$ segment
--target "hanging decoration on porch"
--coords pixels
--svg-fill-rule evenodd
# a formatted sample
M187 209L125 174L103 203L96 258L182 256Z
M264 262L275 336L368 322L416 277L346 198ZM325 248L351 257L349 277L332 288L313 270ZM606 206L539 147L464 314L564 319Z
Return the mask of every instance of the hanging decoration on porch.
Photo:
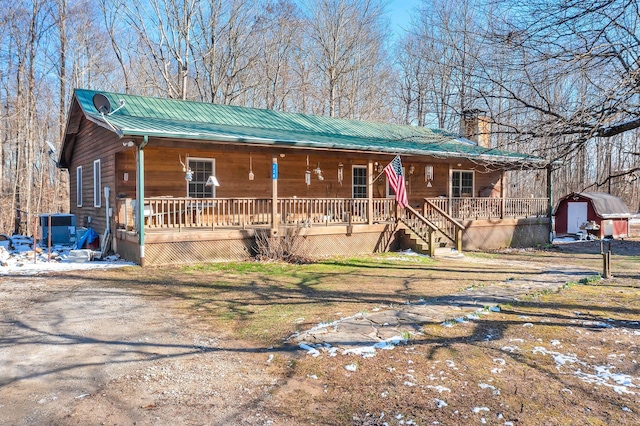
M339 162L338 165L337 174L337 178L338 182L342 187L343 178L343 174L344 166L342 162Z
M182 161L181 156L179 153L179 161L182 166L182 170L185 174L185 180L190 183L193 179L193 173L189 166L188 168L189 160L189 156L187 153L186 158L186 164Z
M311 182L311 173L309 169L309 158L307 154L306 159L306 168L307 166L305 173L305 182L307 186L310 186Z
M432 187L432 182L434 177L434 173L433 166L429 164L425 166L425 180L427 183L427 187Z
M322 181L324 180L324 178L322 174L322 170L321 170L319 162L318 161L317 166L314 170L314 172L318 177L319 180Z
M216 177L212 175L210 175L205 185L207 187L215 186L216 187L220 186L220 185Z
M253 181L254 179L254 174L252 170L252 153L250 153L250 169L248 177L250 181Z

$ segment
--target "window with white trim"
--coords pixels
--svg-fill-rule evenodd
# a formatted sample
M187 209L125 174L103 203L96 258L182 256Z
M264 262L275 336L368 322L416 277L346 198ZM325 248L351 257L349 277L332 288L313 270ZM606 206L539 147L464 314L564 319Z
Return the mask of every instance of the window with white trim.
M474 172L470 171L454 170L452 173L452 197L473 197L474 191Z
M367 198L367 166L352 166L352 198Z
M83 186L82 181L82 166L78 166L76 169L76 189L77 207L82 207L82 201L83 203L82 194L82 190Z
M215 159L193 158L189 158L188 166L191 170L192 174L192 180L187 182L187 193L188 197L197 198L211 198L215 197L215 186L205 186L210 176L215 176Z
M93 166L94 164L93 175L94 176L93 183L94 207L100 208L101 206L101 163L99 159L94 161Z

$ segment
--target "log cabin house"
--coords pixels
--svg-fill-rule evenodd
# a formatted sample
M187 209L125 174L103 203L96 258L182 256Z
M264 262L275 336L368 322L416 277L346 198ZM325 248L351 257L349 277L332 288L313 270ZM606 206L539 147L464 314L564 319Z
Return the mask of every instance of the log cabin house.
M252 255L256 233L266 233L273 239L296 232L301 256L315 257L369 253L407 247L433 255L436 248L447 244L459 250L533 245L549 242L549 198L505 198L505 173L511 170L547 167L543 159L485 147L447 131L196 102L76 89L73 94L58 165L69 172L70 192L70 212L76 215L78 224L87 224L111 244L112 249L128 260L148 265L246 259ZM409 206L399 209L382 170L397 155L401 155Z

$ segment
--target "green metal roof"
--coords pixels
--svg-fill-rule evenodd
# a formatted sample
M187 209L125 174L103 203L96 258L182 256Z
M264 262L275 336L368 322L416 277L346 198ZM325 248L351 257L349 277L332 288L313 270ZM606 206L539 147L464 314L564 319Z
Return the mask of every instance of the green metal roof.
M76 89L74 94L86 117L121 136L142 136L210 141L222 141L249 144L359 151L394 154L437 156L443 158L464 158L522 165L541 166L546 160L524 154L480 147L475 143L443 130L360 121L226 105L139 96L125 94ZM110 101L113 113L105 116L97 111L93 103L93 96L100 93Z

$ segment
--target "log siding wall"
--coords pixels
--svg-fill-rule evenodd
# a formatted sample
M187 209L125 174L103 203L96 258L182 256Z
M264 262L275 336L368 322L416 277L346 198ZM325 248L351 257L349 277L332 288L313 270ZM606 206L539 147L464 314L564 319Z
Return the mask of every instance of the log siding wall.
M215 159L217 180L221 183L216 189L216 196L222 198L246 197L271 198L271 165L274 152L278 162L278 198L350 198L352 194L352 166L367 166L369 161L378 163L380 169L388 164L394 155L348 153L303 149L260 146L253 147L227 143L189 141L151 138L145 149L145 197L186 197L187 186L179 159L186 163L186 156ZM101 236L106 226L106 207L103 192L105 186L112 188L109 204L115 210L116 198L136 198L136 147L124 147L123 142L133 140L137 146L142 138L120 138L113 132L83 118L80 122L76 141L69 165L70 212L76 215L78 226L86 226L88 217L92 219L91 225ZM501 171L488 172L476 164L462 160L445 160L432 158L403 156L409 201L412 206L421 207L424 198L448 196L450 183L449 170L475 170L475 197L481 188L488 186L499 190ZM101 208L93 207L93 164L99 158L101 167ZM372 186L373 198L383 198L387 195L385 177L383 172ZM83 171L82 208L76 205L76 169L80 165ZM430 188L425 180L425 165L433 165L434 177ZM338 163L343 164L343 182L338 182ZM305 170L311 170L311 185L305 183ZM312 171L319 166L322 171L323 181ZM249 181L250 157L254 179ZM114 213L111 225L115 230ZM373 176L378 176L381 172L375 171ZM409 173L413 165L414 173Z

